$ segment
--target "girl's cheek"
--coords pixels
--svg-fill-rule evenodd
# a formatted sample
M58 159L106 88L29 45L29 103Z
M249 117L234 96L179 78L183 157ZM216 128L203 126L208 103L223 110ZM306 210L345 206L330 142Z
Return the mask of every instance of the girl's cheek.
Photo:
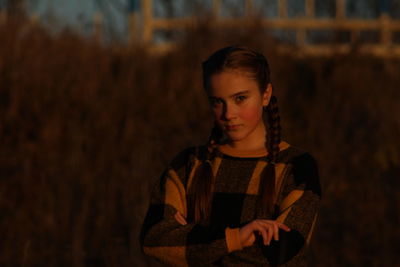
M249 107L247 108L242 110L241 114L241 118L244 120L248 121L252 121L256 122L261 118L262 112L259 107Z

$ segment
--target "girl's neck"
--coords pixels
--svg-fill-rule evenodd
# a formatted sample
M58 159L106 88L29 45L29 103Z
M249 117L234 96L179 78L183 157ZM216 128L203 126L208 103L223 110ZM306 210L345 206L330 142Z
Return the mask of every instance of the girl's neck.
M250 149L242 150L234 149L229 146L230 145L224 144L226 145L220 145L218 146L218 150L227 155L237 157L261 157L266 156L268 155L268 151L266 147L262 147L258 149L248 150ZM287 149L287 148L291 145L284 141L280 141L279 147L280 151Z
M230 150L245 151L256 151L264 149L266 149L265 144L265 142L261 143L253 143L255 144L249 143L244 143L233 142L222 145L222 146L229 148Z
M242 140L228 142L225 146L229 147L230 150L247 151L256 151L261 150L266 148L265 146L266 142L266 138L268 138L267 133L265 127L263 123L261 123L251 134L244 139Z

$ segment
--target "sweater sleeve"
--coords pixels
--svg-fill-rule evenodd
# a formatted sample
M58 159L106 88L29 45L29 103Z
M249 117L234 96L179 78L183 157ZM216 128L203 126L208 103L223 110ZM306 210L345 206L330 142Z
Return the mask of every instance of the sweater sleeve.
M321 192L317 164L313 157L309 153L305 153L294 158L291 164L291 169L286 179L282 192L281 200L279 202L279 214L276 219L291 228L291 232L280 231L280 238L278 242L271 242L271 246L265 246L263 251L272 265L295 266L302 266L305 261L305 251L310 240L316 220L321 196Z
M235 245L234 238L239 234L230 228L222 229L215 229L211 226L192 223L182 225L173 217L178 211L186 217L187 213L185 188L177 172L172 168L168 168L161 176L159 181L154 188L151 197L150 205L142 227L141 238L141 245L144 253L153 257L169 265L176 266L194 266L198 265L202 266L211 264L220 258L229 253L228 240L231 247Z

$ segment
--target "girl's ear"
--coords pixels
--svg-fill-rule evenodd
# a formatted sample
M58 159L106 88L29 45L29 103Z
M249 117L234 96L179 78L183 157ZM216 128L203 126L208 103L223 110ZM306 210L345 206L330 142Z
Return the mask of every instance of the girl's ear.
M270 99L272 95L272 84L270 83L269 82L263 94L263 106L268 106Z

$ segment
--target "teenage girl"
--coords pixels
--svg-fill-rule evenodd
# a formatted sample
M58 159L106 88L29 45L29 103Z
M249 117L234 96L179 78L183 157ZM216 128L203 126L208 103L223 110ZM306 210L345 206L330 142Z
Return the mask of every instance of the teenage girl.
M246 47L231 46L221 49L210 56L203 64L203 83L215 121L209 140L205 145L185 149L174 158L161 176L152 193L150 206L141 232L141 242L144 253L150 255L171 266L306 266L306 250L316 218L321 193L316 162L310 154L281 140L281 129L276 96L273 92L268 63L263 55Z

